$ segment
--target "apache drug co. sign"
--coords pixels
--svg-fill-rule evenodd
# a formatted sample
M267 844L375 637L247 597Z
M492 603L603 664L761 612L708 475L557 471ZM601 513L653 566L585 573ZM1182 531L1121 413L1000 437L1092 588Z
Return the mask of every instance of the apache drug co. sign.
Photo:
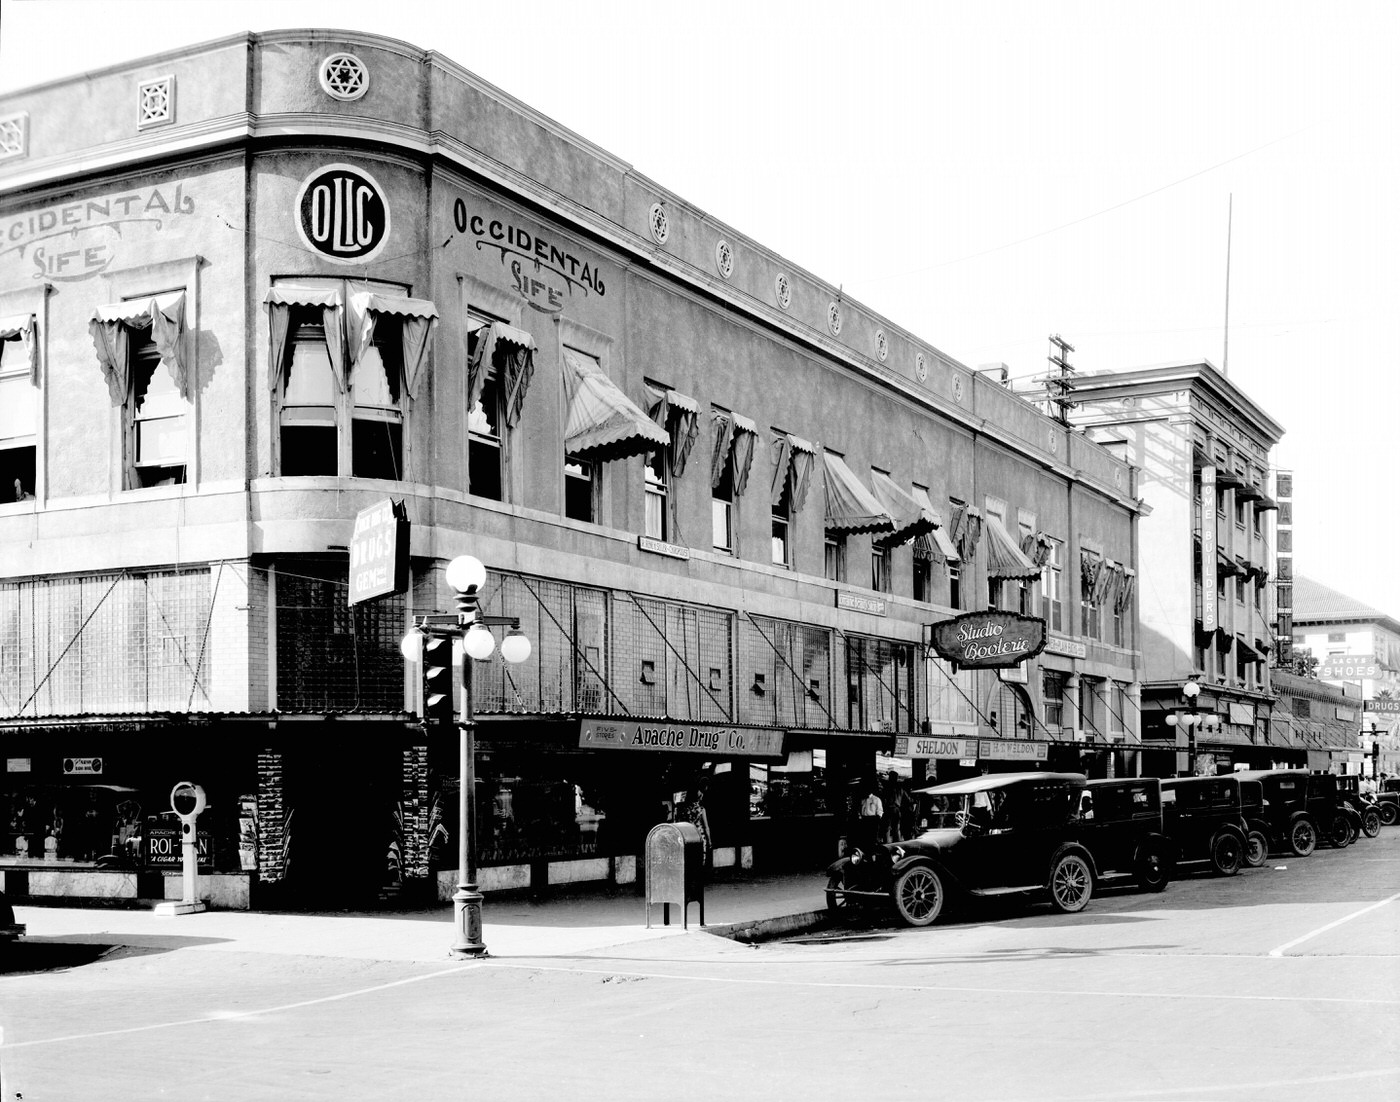
M970 613L933 625L933 645L937 654L958 668L1002 668L1015 666L1044 650L1046 639L1046 624L1043 619L993 610Z

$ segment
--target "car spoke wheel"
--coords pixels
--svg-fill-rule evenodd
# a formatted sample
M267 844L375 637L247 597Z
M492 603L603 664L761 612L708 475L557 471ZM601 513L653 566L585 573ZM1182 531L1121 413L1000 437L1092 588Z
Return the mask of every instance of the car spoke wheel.
M936 920L944 905L944 886L938 873L926 866L916 865L904 871L896 880L893 891L895 906L902 921L911 926L920 927L930 925Z
M1093 888L1093 876L1087 861L1077 854L1065 854L1056 861L1052 869L1050 879L1050 890L1053 904L1060 912L1075 913L1082 910L1091 899Z
M1400 817L1400 806L1394 803L1385 803L1380 806L1379 811L1381 818L1381 822L1385 825L1394 825Z
M1261 831L1250 831L1246 838L1245 863L1252 868L1257 868L1264 865L1268 856L1268 842L1266 837Z
M1300 817L1291 824L1289 834L1289 842L1292 852L1297 856L1308 856L1315 850L1317 842L1317 836L1315 828L1311 820L1305 817Z
M1139 885L1146 892L1161 892L1167 887L1170 876L1169 864L1163 853L1156 849L1150 849L1139 858L1137 877Z
M835 917L842 917L848 915L853 906L852 901L844 894L845 882L844 875L840 873L835 873L829 879L826 891L826 907Z
M1327 841L1335 848L1345 848L1351 844L1352 838L1350 826L1343 815L1336 815L1333 820L1327 833Z
M1244 845L1239 836L1232 830L1222 830L1212 839L1210 847L1210 857L1212 865L1218 874L1228 876L1236 875L1244 862Z
M1374 808L1367 808L1362 817L1362 830L1368 838L1373 838L1379 835L1382 823L1380 813Z

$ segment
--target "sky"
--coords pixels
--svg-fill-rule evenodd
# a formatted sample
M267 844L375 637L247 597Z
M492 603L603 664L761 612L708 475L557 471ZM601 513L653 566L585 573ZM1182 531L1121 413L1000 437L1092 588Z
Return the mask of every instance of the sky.
M478 3L471 0L313 3L291 0L0 0L0 92L237 32L327 26L384 34L441 53L596 144L732 229L756 240L969 367L1004 362L1021 386L1046 372L1051 333L1075 346L1069 361L1082 373L1208 359L1286 430L1273 464L1294 474L1294 570L1400 619L1400 525L1394 475L1400 380L1400 5L1390 2L1268 3L887 2L584 2Z

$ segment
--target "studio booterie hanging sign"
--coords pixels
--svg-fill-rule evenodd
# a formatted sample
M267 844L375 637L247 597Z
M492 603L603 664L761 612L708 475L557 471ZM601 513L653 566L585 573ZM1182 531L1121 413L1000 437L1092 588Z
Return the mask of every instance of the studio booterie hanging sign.
M1046 624L1043 619L1007 612L993 610L970 613L933 625L933 645L937 654L958 668L1002 668L1014 666L1038 654L1044 649L1046 640Z

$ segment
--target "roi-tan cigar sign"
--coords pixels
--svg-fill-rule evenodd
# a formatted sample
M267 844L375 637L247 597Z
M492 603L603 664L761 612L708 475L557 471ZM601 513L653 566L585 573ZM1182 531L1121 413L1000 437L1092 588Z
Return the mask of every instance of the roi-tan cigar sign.
M935 652L958 668L1002 668L1015 666L1043 651L1046 640L1046 622L1042 619L1002 611L991 610L969 613L932 625L932 639Z

